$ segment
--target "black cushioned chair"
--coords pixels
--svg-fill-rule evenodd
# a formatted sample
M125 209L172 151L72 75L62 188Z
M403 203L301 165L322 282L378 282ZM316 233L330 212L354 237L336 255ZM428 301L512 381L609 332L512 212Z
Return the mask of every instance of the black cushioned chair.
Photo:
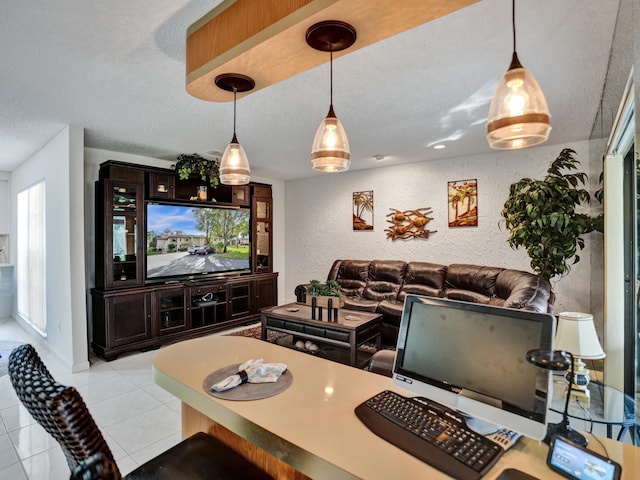
M122 478L110 449L77 390L73 387L64 386L55 381L33 347L26 344L13 350L9 359L9 376L19 399L34 418L61 446L74 479L118 479ZM243 457L208 434L199 432L137 468L125 478L130 479L179 480L214 479L272 479L269 475Z

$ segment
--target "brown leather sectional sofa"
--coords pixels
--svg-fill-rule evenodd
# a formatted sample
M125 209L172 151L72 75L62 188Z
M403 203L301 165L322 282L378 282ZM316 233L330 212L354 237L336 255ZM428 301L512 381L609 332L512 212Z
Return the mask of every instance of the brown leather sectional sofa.
M362 311L378 312L383 315L382 335L383 345L395 345L405 296L409 294L417 294L485 304L544 312L550 311L552 302L550 283L541 277L524 271L477 265L459 264L444 265L425 262L406 262L394 260L335 260L326 279L338 282L346 296L345 308ZM306 285L298 285L295 291L298 302L305 302Z

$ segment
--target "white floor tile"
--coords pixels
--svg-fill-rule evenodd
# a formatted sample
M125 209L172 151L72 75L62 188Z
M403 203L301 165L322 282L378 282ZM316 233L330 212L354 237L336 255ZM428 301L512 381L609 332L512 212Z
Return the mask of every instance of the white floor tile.
M0 417L7 431L10 432L35 423L34 419L22 404L20 404L0 410Z
M68 479L71 473L61 448L54 448L38 454L26 459L22 462L29 480L39 480Z
M67 372L55 375L55 379L60 383L78 388L78 387L101 383L118 375L115 371L109 368L93 368L93 365L89 370L73 373Z
M154 383L150 384L143 387L142 386L142 390L157 399L162 403L167 403L172 401L176 401L180 402L176 397L163 388Z
M134 453L174 434L181 432L181 416L166 406L163 405L132 418L106 427L108 432L127 452Z
M0 377L0 410L10 407L18 405L19 401L12 386L8 375L3 375L5 376Z
M139 466L131 456L127 456L124 458L116 460L118 467L120 471L121 475L126 476L132 471Z
M16 449L21 460L23 460L58 446L56 440L50 435L38 424L35 423L9 433L8 435Z
M7 434L2 434L4 435L0 435L0 471L4 468L6 468L14 464L19 463L20 460ZM11 478L9 477L4 477L0 476L0 478Z
M100 430L111 451L113 456L117 463L119 463L119 459L123 459L129 455L123 447L119 445L117 441L107 432L105 428L100 427Z
M91 407L91 413L95 420L102 426L108 426L131 418L162 405L162 403L157 399L143 391L137 389L132 391L104 401L95 403Z
M90 410L94 404L131 392L137 389L137 386L120 374L107 378L103 381L90 383L91 384L78 386L77 388Z
M0 478L4 479L19 480L29 480L24 471L21 463L16 463L4 468L0 468Z
M136 462L141 465L154 458L172 447L181 441L182 437L180 432L179 432L172 435L136 452L131 455Z

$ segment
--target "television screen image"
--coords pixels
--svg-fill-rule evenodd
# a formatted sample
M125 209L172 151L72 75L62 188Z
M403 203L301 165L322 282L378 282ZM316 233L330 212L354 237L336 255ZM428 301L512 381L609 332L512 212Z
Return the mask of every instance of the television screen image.
M234 209L212 206L179 205L156 203L148 203L146 219L146 278L151 280L175 277L188 277L200 275L250 270L250 215L248 209Z

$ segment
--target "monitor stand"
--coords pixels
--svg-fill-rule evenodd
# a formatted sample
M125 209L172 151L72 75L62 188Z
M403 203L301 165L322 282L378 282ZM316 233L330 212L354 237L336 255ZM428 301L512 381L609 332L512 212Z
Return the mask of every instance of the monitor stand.
M462 412L457 412L464 417L466 422L467 426L479 434L485 436L489 434L493 433L497 431L502 427L493 423L474 417L468 415Z

